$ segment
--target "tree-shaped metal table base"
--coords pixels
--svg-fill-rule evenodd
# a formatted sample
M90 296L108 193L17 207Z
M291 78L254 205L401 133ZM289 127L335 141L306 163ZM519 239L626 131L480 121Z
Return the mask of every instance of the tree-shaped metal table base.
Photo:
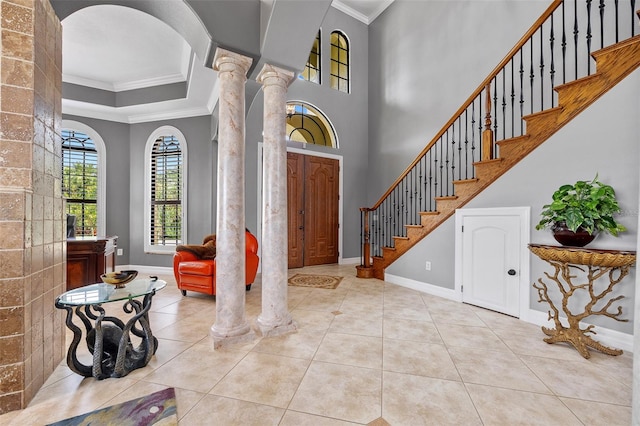
M570 247L564 247L529 244L530 250L540 258L554 267L554 273L545 273L546 277L557 285L562 297L562 312L566 315L568 327L563 325L560 318L560 311L550 296L548 286L541 278L532 286L537 290L540 302L549 303L549 319L554 321L555 328L542 327L542 331L549 337L542 339L548 343L566 342L570 344L585 358L590 358L589 347L609 355L620 355L624 351L605 346L592 338L590 334L596 335L593 324L581 329L580 322L590 316L598 315L609 317L621 322L627 322L629 319L621 319L622 309L619 305L613 312L609 311L613 304L625 296L621 295L607 299L613 291L614 286L623 280L636 260L636 253L629 251L598 250ZM577 292L586 294L586 303L581 313L573 313L569 306L570 299ZM609 283L597 289L596 283L599 278L608 278ZM581 271L585 277L586 282L577 283L577 271ZM595 306L600 302L599 308Z

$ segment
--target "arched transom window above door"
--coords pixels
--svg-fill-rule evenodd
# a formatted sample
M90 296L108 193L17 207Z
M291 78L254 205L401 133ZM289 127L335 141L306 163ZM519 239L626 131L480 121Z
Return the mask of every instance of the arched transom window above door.
M291 141L332 147L338 149L338 140L332 125L326 116L319 110L308 103L296 101L287 102L286 111L287 115L286 120L286 131L287 139Z

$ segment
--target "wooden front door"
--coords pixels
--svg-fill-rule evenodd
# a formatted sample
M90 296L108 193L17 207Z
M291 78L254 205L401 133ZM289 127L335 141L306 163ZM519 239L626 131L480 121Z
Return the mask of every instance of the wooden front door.
M339 161L334 159L292 153L288 153L288 234L289 268L296 268L305 266L334 263L338 262L338 213L339 191Z

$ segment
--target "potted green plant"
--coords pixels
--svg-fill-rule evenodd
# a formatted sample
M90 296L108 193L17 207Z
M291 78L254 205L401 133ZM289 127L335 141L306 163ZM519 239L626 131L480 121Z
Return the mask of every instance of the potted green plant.
M591 181L579 181L572 185L563 185L553 193L551 204L544 205L540 222L536 225L536 229L551 228L555 239L562 245L582 247L591 242L600 231L616 236L621 232L627 231L624 226L616 222L613 216L621 211L616 198L615 191L611 186L598 181L598 175Z

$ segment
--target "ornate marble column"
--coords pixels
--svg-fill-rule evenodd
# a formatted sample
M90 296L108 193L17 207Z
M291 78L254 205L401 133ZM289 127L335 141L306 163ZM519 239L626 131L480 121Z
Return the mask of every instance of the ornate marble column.
M288 310L287 289L288 250L287 227L287 157L285 133L286 96L287 88L295 75L291 72L266 64L257 77L257 81L263 84L264 98L263 140L264 144L263 157L263 182L262 279L262 311L256 322L262 336L272 336L294 331L297 327Z
M217 212L216 299L216 320L210 331L216 349L230 343L242 342L253 339L254 334L245 316L245 119L245 92L246 74L252 62L248 57L222 49L217 49L214 59L214 70L217 70L220 88L218 160Z

